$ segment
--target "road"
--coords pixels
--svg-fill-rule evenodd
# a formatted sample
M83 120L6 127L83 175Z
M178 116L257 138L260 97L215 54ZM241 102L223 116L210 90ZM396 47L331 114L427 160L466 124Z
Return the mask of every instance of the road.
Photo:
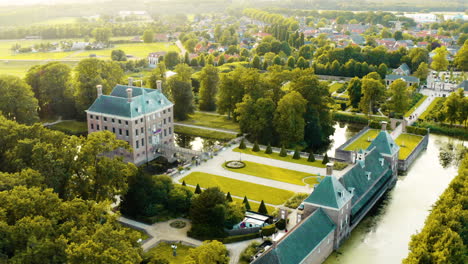
M186 124L175 122L174 125L188 127L194 128L207 130L219 132L231 134L236 135L240 132L232 131L233 130L220 129L208 127L201 126L195 125Z
M175 43L180 50L180 54L183 55L185 55L186 51L187 52L180 40L177 40Z

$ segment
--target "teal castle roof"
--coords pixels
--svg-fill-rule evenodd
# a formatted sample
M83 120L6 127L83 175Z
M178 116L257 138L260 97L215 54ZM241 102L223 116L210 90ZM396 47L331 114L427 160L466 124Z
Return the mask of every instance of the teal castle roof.
M339 209L343 207L352 197L350 193L346 189L335 177L331 176L326 176L319 184L312 193L304 202L306 202L333 208Z
M102 95L97 98L87 111L91 112L111 115L129 118L139 117L173 105L161 91L153 89L123 85L116 85L110 95ZM132 95L131 102L128 102L127 93L127 89L132 89Z

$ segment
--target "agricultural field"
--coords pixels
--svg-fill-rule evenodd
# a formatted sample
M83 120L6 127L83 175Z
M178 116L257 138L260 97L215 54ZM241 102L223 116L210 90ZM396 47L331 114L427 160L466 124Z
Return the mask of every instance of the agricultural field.
M267 203L278 205L282 204L294 194L293 192L257 184L242 181L224 177L202 172L193 172L182 179L186 184L195 186L198 184L203 188L215 187L217 186L225 193L229 192L233 195L241 197L247 196L249 200L259 201L263 200Z
M401 160L405 160L412 152L421 141L423 138L422 136L410 134L402 134L394 141L400 146L399 159Z
M34 66L37 65L48 63L50 61L19 61L11 60L9 61L0 61L0 74L7 74L14 75L20 77L24 77L29 69ZM64 63L73 68L79 62L71 61L63 61L60 63Z
M279 156L279 153L275 152L271 154L266 154L264 150L259 151L255 152L248 148L244 149L240 149L238 147L234 149L233 150L233 151L256 156L273 159L300 164L305 165L322 168L326 168L326 165L322 164L322 160L317 160L313 162L311 162L307 161L307 158L302 157L299 159L293 159L291 154L285 157L283 157Z
M377 136L380 131L381 130L371 129L370 129L360 137L350 144L344 148L344 150L351 151L353 151L359 149L367 149L371 143L372 140ZM370 139L370 141L367 140Z
M308 173L291 170L271 166L252 162L248 161L243 161L246 165L245 167L236 169L226 168L228 167L224 166L227 170L234 172L241 173L257 177L263 178L304 186L303 178L312 176L316 176L315 175Z

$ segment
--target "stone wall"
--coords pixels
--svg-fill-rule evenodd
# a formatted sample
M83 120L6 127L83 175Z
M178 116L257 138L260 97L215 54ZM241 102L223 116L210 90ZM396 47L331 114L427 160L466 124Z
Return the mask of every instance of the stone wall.
M369 130L369 127L365 127L358 133L351 138L346 141L345 143L338 147L335 151L335 159L337 160L341 160L350 163L352 163L352 151L344 150L344 148L356 140L364 134Z
M398 163L398 170L401 171L407 171L412 164L422 151L426 149L428 144L429 138L429 134L427 134L416 147L410 155L404 160L399 160Z

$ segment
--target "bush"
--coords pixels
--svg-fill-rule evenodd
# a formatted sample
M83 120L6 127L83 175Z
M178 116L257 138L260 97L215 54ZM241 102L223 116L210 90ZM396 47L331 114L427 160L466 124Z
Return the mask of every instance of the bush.
M300 159L300 153L298 148L296 147L295 151L292 158L297 160Z
M250 210L251 208L247 197L245 195L244 198L243 203L246 209L246 210Z
M283 219L278 220L275 224L276 228L278 228L280 230L284 230L286 227L286 221Z
M244 141L244 139L242 139L239 145L239 149L246 149L246 145Z
M295 209L301 204L303 200L307 198L310 195L306 193L296 193L296 194L292 196L292 197L288 199L284 205L285 206L290 208Z
M368 124L368 120L366 116L362 115L344 113L340 112L333 112L332 116L334 121L345 122L353 123ZM388 121L390 120L386 117L373 117L374 120L381 121Z
M267 215L268 213L268 212L263 200L262 200L257 212L261 214Z
M339 171L342 170L348 166L348 164L343 162L335 162L334 165L334 169Z
M230 236L219 240L226 244L231 243L248 240L253 239L260 237L260 236L259 232L254 232L256 233L244 234L245 235Z
M409 133L419 135L426 136L428 132L427 129L423 128L416 127L412 126L408 126L406 127L407 133Z
M275 232L276 234L276 228L275 224L272 224L261 228L261 232L262 236L270 236L274 234Z
M322 164L326 164L330 162L328 156L326 152L324 158L323 156Z
M258 249L257 249L260 244L259 242L253 242L248 245L248 247L241 253L240 258L240 264L247 264L251 262L251 258L258 252Z
M420 123L419 122L415 124L417 127L424 128L429 128L431 133L440 134L450 136L458 137L465 140L468 140L468 130L464 128L458 127L452 127L445 125L440 125L440 124L424 122Z
M272 148L270 144L269 143L265 151L266 154L272 154Z
M287 152L285 148L284 149L284 144L281 148L279 155L279 156L284 157L286 157L287 156Z
M193 193L197 194L201 194L202 192L201 188L200 187L198 183L196 186L195 192Z
M253 152L258 152L260 149L257 141L255 141L255 142L252 149Z

